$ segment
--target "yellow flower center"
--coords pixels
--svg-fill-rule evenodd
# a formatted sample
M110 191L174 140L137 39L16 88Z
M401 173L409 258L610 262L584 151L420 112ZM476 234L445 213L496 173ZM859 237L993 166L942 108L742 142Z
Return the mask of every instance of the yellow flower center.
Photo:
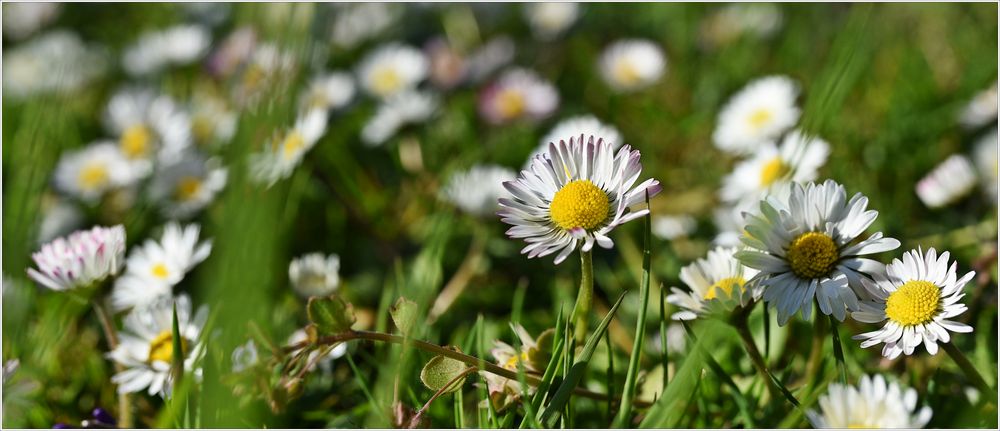
M794 274L801 278L808 279L817 278L829 274L839 257L838 249L832 238L824 233L816 232L809 232L799 236L793 240L786 254L787 259Z
M173 357L173 339L171 330L165 330L158 335L150 342L147 362L151 363L155 361L160 361L170 363ZM188 351L188 341L182 337L180 342L183 355L186 355Z
M527 351L523 351L518 355L511 356L502 366L507 369L516 371L518 367L518 363L527 363L529 360L529 355Z
M78 182L81 189L86 190L95 190L107 185L109 178L109 173L107 168L103 163L92 162L83 166L78 175Z
M764 165L760 173L760 182L762 186L768 186L770 185L790 172L790 167L784 163L780 157L776 157Z
M940 305L940 288L929 281L912 280L907 282L894 292L890 294L886 302L886 314L889 319L904 326L918 325L931 321L938 312Z
M131 159L136 159L145 157L150 151L150 145L152 141L152 133L145 125L139 124L128 127L123 133L120 139L120 147L125 156Z
M511 118L519 116L524 112L525 106L525 101L524 96L521 92L514 89L503 89L497 96L497 105L500 112L504 118Z
M771 121L773 117L773 113L769 110L765 108L760 108L752 113L747 120L752 128L755 130L759 129L764 126Z
M579 227L590 230L604 223L609 217L610 202L606 193L588 180L581 179L570 182L555 194L549 208L550 216L553 222L563 229L569 230Z
M211 119L203 115L193 117L192 122L192 133L196 141L200 143L206 143L211 142L214 136L214 132L215 126L211 120Z
M153 276L159 279L165 279L169 276L169 271L165 264L161 263L157 263L151 268L151 272Z
M303 137L298 131L291 131L284 139L281 144L282 153L285 159L291 159L301 151L305 146L305 142Z
M737 287L741 293L745 280L741 277L729 277L720 280L708 288L703 298L705 300L717 299L717 290L721 290L728 297L732 297L734 288Z
M242 84L245 89L252 91L258 88L267 76L266 72L263 68L256 64L251 64L244 73L242 79Z
M196 197L202 188L202 181L200 178L193 176L184 176L177 183L174 193L176 200L184 202L189 201Z
M402 85L402 78L394 68L390 67L383 67L373 72L371 81L372 87L377 94L384 95L388 95L396 92Z
M641 77L637 68L633 64L632 62L624 60L619 60L615 66L614 73L615 78L622 84L627 86L636 84L640 81Z

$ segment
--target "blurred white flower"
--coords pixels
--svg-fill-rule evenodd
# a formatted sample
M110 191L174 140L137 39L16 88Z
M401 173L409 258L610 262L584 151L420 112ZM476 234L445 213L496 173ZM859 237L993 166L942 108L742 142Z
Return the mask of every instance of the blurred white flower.
M766 3L740 3L727 5L717 10L702 23L699 30L700 42L710 48L715 48L732 42L745 35L751 36L759 39L764 39L774 35L781 27L783 23L783 13L778 5Z
M210 32L199 25L180 25L170 28L147 32L125 50L122 60L124 69L131 75L136 76L154 74L159 72L170 66L190 64L205 55L211 42Z
M676 305L683 310L672 314L674 320L693 320L699 317L718 313L723 314L738 306L746 306L752 299L752 293L743 286L757 274L756 270L746 267L735 258L736 248L717 248L710 251L706 257L698 260L682 268L679 276L691 291L685 291L674 287L666 298L669 303Z
M719 206L713 212L713 221L718 232L711 242L712 246L721 247L736 247L742 244L740 239L744 227L743 223L742 210L739 208L728 206Z
M815 428L903 429L922 428L931 419L932 409L926 406L916 411L918 392L911 388L905 389L896 383L888 384L881 375L870 376L866 375L860 379L858 387L835 383L829 385L827 394L821 395L818 402L820 411L808 410L807 417Z
M43 214L38 230L37 238L39 243L46 243L60 236L63 236L81 227L85 219L85 216L77 204L67 199L54 196L46 192L42 199L41 210Z
M392 137L403 127L409 124L417 124L427 121L438 109L439 101L437 96L429 92L413 91L407 91L387 98L378 108L375 113L364 126L361 132L361 137L364 143L369 146L377 146L382 144Z
M504 36L497 36L487 42L475 50L468 56L466 61L467 67L467 78L469 82L476 83L480 82L496 71L512 62L516 52L516 46L514 42L510 37Z
M545 40L550 40L556 38L568 29L577 19L579 15L579 4L570 2L531 2L523 5L525 16L535 36L540 39Z
M978 170L985 196L995 204L998 198L998 166L998 138L997 129L994 128L977 141L974 148L973 156Z
M126 88L115 93L108 104L104 119L106 127L118 141L121 152L131 163L136 176L146 176L151 172L154 162L174 162L191 143L191 124L189 115L168 96L155 94L152 90L144 88Z
M557 143L561 140L567 140L571 137L579 136L581 134L588 136L593 136L598 139L611 143L613 149L618 149L623 143L622 136L616 127L602 122L592 115L582 115L564 119L551 129L549 133L543 137L538 147L533 155L543 152L547 149L549 143Z
M147 305L161 298L170 296L174 285L179 283L190 270L209 256L212 246L211 239L198 243L200 228L196 223L182 227L174 221L165 226L160 242L148 238L141 246L133 247L128 257L125 273L116 280L111 295L112 307L116 310L122 310L131 307Z
M922 202L930 208L939 208L956 202L970 193L977 183L976 171L971 162L964 156L956 154L949 157L918 182L915 187L916 193Z
M138 178L130 162L115 143L108 141L104 141L91 144L81 149L68 151L62 154L55 170L54 177L55 188L61 192L89 203L93 203L111 190L132 184Z
M312 371L318 366L325 372L330 372L333 361L343 356L347 351L348 344L345 341L332 346L328 345L318 348L310 353L305 363L309 365L308 371ZM308 336L304 329L298 329L291 335L287 341L287 345L295 345L303 342L307 340ZM294 351L293 354L299 351Z
M450 45L446 38L442 37L434 38L425 45L425 51L430 64L430 80L436 86L445 90L467 83L478 83L500 68L510 63L513 59L515 52L515 46L512 40L506 36L497 36L466 55Z
M238 116L231 108L227 101L213 94L209 91L196 91L189 105L190 113L191 136L196 143L203 146L223 145L229 143L236 131Z
M345 72L331 72L314 77L300 97L301 105L308 109L319 109L329 111L344 107L351 101L355 94L355 85L352 76Z
M652 219L651 233L659 238L667 240L672 240L683 236L687 236L694 232L697 225L696 219L688 215L662 216L654 216Z
M334 44L342 48L352 48L365 41L381 34L394 25L403 14L404 5L385 3L337 3L331 5L335 13L331 26L331 39Z
M358 67L357 72L359 85L369 94L381 99L385 99L412 89L427 77L429 64L427 59L422 52L412 47L396 43L389 43L379 47L365 57Z
M800 111L795 102L799 92L797 84L786 76L770 76L758 79L750 83L728 101L719 115L718 123L713 134L713 140L716 147L726 152L743 155L752 154L765 142L772 141L794 125L799 119Z
M189 218L206 207L225 186L227 179L227 170L215 159L208 159L197 150L188 150L178 160L161 165L154 173L149 188L150 199L159 205L162 213L167 217L173 219L184 219Z
M291 129L276 136L267 143L262 151L250 155L250 165L254 180L265 184L269 187L278 181L289 176L300 163L304 156L316 143L326 130L327 122L327 112L322 110L311 110L298 118L295 124Z
M551 338L555 332L551 329L543 332L535 339L522 325L516 324L513 329L520 342L520 350L500 340L494 340L494 348L490 350L490 354L494 357L496 365L508 370L517 372L522 368L525 373L540 377L551 356ZM489 399L497 410L502 410L512 403L518 401L524 392L517 380L509 379L491 373L479 372L486 381L489 394ZM532 393L534 388L528 387L528 395ZM543 341L544 337L549 339L548 345Z
M60 237L45 245L37 252L31 254L37 268L27 268L28 276L44 287L57 291L63 291L90 286L109 277L117 275L122 265L125 251L125 230L121 224L110 228L98 226L88 230L77 231L65 238Z
M779 148L770 142L763 142L751 159L739 162L731 173L725 177L719 194L723 201L733 205L743 201L742 207L752 207L778 187L782 187L790 181L802 183L811 181L817 178L819 168L825 163L830 151L829 144L820 138L807 136L797 129L785 135Z
M959 114L959 122L967 128L972 129L991 123L996 123L998 119L998 89L996 80L991 87L977 94L962 110Z
M227 78L233 75L239 67L251 59L257 44L257 35L253 27L245 26L234 30L224 39L218 45L208 57L207 62L208 71L216 78Z
M513 180L517 174L512 170L498 165L476 165L466 171L459 172L452 175L442 191L442 197L467 213L476 216L493 216L499 208L498 199L509 195L502 182Z
M5 37L18 40L26 38L47 24L53 21L59 14L61 7L61 3L35 2L27 2L9 3L5 2L2 7L2 30Z
M21 99L38 94L67 94L82 89L105 73L107 69L107 56L104 49L86 45L76 34L66 31L53 31L32 39L22 45L5 49L3 55L3 71L2 75L4 98ZM5 10L11 3L4 3ZM5 22L8 15L4 14Z
M671 322L667 326L666 334L667 350L669 354L680 354L687 353L686 346L686 339L687 335L682 323ZM652 337L650 347L651 351L660 352L662 348L663 336L658 330Z
M479 97L478 105L480 114L489 122L495 124L500 124L526 118L536 120L547 117L557 108L559 101L559 96L554 86L541 78L534 71L518 68L506 71L492 83L482 90Z
M332 254L328 256L318 252L307 254L293 260L289 265L288 274L294 290L301 296L306 298L315 296L317 297L328 296L336 291L340 284L339 271L340 265L339 256Z
M599 69L603 78L608 85L617 91L624 92L630 92L645 88L656 83L664 73L668 65L662 49L651 41L639 39L625 39L613 43L605 49L599 60Z
M251 339L244 344L236 347L231 356L232 370L235 374L241 372L256 364L260 358L254 341Z

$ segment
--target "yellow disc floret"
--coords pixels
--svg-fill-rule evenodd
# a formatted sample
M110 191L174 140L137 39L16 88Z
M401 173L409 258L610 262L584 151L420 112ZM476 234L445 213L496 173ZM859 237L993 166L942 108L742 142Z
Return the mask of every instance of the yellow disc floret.
M202 181L199 177L193 176L184 176L177 182L174 195L177 200L183 202L189 201L195 198L202 189Z
M629 86L637 84L641 79L638 69L634 66L632 62L624 59L620 59L614 68L614 75L617 81L622 85Z
M773 118L773 113L769 110L765 108L761 108L751 113L747 120L752 129L756 130L761 128L768 124Z
M808 232L797 237L792 241L786 254L787 259L794 274L801 278L808 279L818 278L829 274L839 257L838 249L832 238L824 233L816 232Z
M120 139L120 147L125 156L131 159L143 158L151 151L150 145L153 137L151 131L145 125L139 124L128 127L123 133Z
M283 157L287 160L290 160L296 156L305 146L305 141L303 136L298 132L293 130L282 140L281 147Z
M166 279L169 275L169 271L166 265L162 263L157 263L151 268L151 272L153 276L159 279Z
M106 185L109 181L109 172L104 163L89 163L81 168L78 175L78 182L81 189L87 191L96 190Z
M168 363L172 362L173 352L173 339L171 330L166 330L157 335L150 343L147 362L151 363L155 361L160 361ZM188 341L182 337L180 341L182 353L186 355L188 351Z
M717 290L721 290L727 297L732 297L734 288L735 286L740 293L745 283L744 278L736 276L738 277L730 277L722 279L710 286L704 295L703 300L710 300L718 298Z
M589 231L599 226L609 218L610 201L606 193L588 180L581 179L570 182L557 192L553 198L549 210L552 221L562 228L568 230L580 227Z
M503 118L511 119L521 115L525 109L525 99L523 94L519 91L515 89L504 89L496 97L496 102L498 109Z
M940 288L931 282L914 280L907 282L894 292L890 294L886 302L886 316L893 321L904 326L918 325L931 321L938 312L940 304Z
M403 83L402 78L395 68L387 66L380 68L373 72L371 79L371 84L374 91L380 95L386 96L394 93L402 87Z
M790 171L790 167L782 161L781 157L776 157L765 164L761 170L760 175L760 182L762 186L768 186L786 175Z

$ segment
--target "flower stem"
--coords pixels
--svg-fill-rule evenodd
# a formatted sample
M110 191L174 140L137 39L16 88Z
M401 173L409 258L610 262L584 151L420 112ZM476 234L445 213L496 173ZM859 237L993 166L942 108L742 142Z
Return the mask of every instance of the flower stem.
M948 354L965 374L980 391L984 395L994 398L997 396L996 392L983 378L966 356L952 343L941 343L940 345Z
M745 349L749 355L754 366L765 381L772 399L777 399L779 394L785 397L793 406L798 407L800 404L790 392L784 386L780 385L768 369L765 361L755 343L749 330L748 321L748 316L753 307L746 307L736 312L732 324L738 333L744 345Z
M578 344L582 344L586 340L587 328L593 295L593 274L592 251L580 251L581 260L581 282L573 313L574 331L574 335Z
M118 339L109 313L100 300L94 299L91 303L100 323L103 332L108 344L109 350L114 350L118 345ZM133 425L131 402L131 395L127 393L118 393L119 415L119 423L122 428L131 428ZM122 365L113 361L116 373L124 370Z

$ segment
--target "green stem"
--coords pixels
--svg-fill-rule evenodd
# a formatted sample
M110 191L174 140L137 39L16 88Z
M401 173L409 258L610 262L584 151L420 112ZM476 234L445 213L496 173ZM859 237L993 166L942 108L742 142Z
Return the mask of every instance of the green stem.
M964 373L980 391L984 396L988 396L994 398L997 396L996 391L992 388L988 384L970 361L954 344L949 342L939 344L942 348L954 361Z
M580 251L581 260L581 282L573 313L574 329L574 335L578 345L586 341L587 328L593 295L593 272L592 251Z
M744 345L745 349L749 355L754 366L765 381L772 399L777 399L779 394L783 396L797 408L800 404L790 392L784 386L779 384L777 380L769 370L762 355L757 347L749 330L748 321L748 316L753 307L747 307L738 311L734 316L732 324L738 333Z
M834 356L837 361L842 383L846 385L847 383L847 375L846 364L842 344L837 326L837 322L831 314L829 317L830 323L830 329L832 340Z
M110 315L105 307L100 301L95 299L91 301L92 305L100 323L110 350L114 350L118 344L118 340ZM131 428L133 425L133 418L131 404L131 395L127 393L122 393L118 395L119 418L118 418L120 425L124 428ZM124 371L123 366L117 362L113 362L116 372L120 372Z
M615 419L613 426L617 428L624 428L628 426L631 415L632 403L636 390L645 334L647 310L648 310L651 261L651 240L650 236L651 222L649 213L644 217L645 227L643 254L643 271L640 286L640 306L638 313L633 347L622 395L622 404ZM646 199L648 209L648 193Z

